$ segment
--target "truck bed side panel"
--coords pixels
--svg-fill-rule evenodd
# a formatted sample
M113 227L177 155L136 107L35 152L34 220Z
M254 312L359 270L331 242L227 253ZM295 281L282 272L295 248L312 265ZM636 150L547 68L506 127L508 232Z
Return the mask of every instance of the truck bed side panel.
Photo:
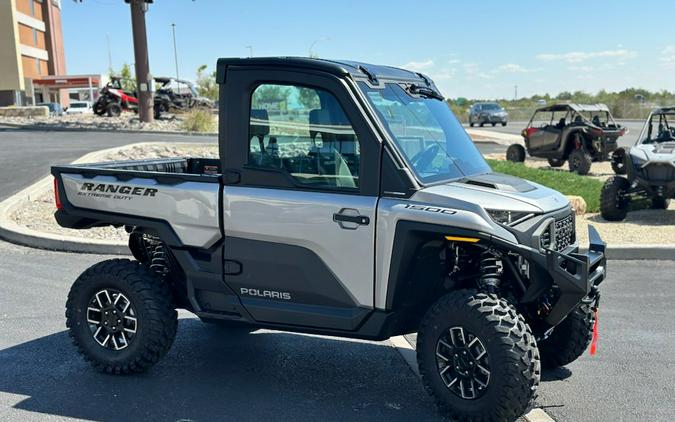
M121 214L167 221L185 246L208 248L221 238L218 212L220 183L206 183L190 181L168 184L163 184L152 178L133 178L123 181L113 176L103 175L88 177L82 174L64 172L60 175L67 201L75 207L88 210Z

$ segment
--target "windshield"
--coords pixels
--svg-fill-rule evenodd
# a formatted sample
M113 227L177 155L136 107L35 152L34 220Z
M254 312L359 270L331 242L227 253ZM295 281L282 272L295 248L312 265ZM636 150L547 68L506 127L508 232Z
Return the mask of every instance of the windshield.
M638 140L639 143L653 143L670 142L675 141L675 112L669 112L665 113L656 113L651 115L643 128Z
M359 82L360 87L372 105L397 147L422 183L428 183L491 172L490 168L446 103L441 100L410 95L401 85L393 83L386 83L384 88L372 88L363 82Z
M502 110L502 107L495 103L486 103L481 105L481 109L483 110L490 111L498 111Z

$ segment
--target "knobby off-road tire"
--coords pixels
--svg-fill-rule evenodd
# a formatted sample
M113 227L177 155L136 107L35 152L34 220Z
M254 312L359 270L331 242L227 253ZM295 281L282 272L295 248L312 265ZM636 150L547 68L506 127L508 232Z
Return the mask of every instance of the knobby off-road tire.
M670 199L665 198L661 197L653 197L651 201L651 208L654 209L659 209L664 210L668 208L670 204Z
M554 168L558 168L563 166L565 162L565 160L563 159L552 158L548 158L548 160L547 160L550 167Z
M109 118L110 117L117 117L121 115L122 110L120 105L116 103L111 103L106 106L106 112Z
M458 290L443 296L427 311L419 327L417 341L417 356L419 368L425 388L435 398L439 408L453 420L487 421L500 420L514 420L524 413L533 398L540 379L540 366L539 353L534 336L524 319L508 302L491 294L480 293L474 290ZM468 384L468 372L475 378L475 384ZM467 346L465 354L459 346L462 339ZM475 393L475 398L462 398L468 392ZM458 375L464 375L461 381L451 381ZM487 379L483 367L489 370ZM458 382L464 382L458 388ZM448 348L448 341L453 342ZM487 386L480 386L479 381Z
M574 361L582 355L588 347L592 341L593 327L595 320L595 314L590 304L580 303L553 331L549 337L538 343L542 366L546 368L554 368L566 365Z
M526 153L525 149L522 145L516 144L512 144L507 148L506 155L506 160L513 162L524 162L526 157Z
M623 148L619 148L613 152L610 158L611 162L611 167L615 174L619 175L623 175L627 174L626 152Z
M604 184L601 191L600 206L601 215L605 220L612 221L620 221L624 220L628 212L629 204L629 200L624 197L624 195L630 187L630 183L625 177L615 176L608 179Z
M585 175L589 173L591 168L592 163L592 159L591 155L587 153L582 149L576 149L569 154L568 161L568 165L570 172L576 173L580 175Z
M80 275L71 288L66 305L66 324L74 344L87 361L98 371L107 373L120 374L143 372L156 363L168 352L175 338L177 327L177 314L171 299L171 292L160 276L153 272L145 265L126 259L112 259L95 264ZM103 341L108 333L102 325L108 322L101 312L93 311L95 307L120 316L117 321L124 320L127 344L118 351L117 347L123 345L119 333L110 336L118 338L117 342ZM97 326L102 328L101 334L96 338L94 332ZM90 323L91 319L98 320L99 316L102 322L98 325Z

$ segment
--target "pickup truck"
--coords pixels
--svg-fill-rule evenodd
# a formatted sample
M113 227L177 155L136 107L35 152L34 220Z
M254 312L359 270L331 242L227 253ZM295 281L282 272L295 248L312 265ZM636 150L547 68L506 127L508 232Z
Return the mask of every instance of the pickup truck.
M493 172L472 142L429 77L400 69L361 63L301 58L220 59L217 64L219 91L219 159L186 158L54 166L57 223L76 230L108 225L126 227L134 260L113 258L90 267L74 282L66 303L67 326L78 350L100 371L117 374L143 371L159 361L170 347L177 331L177 308L188 309L204 321L246 331L261 328L376 340L417 332L417 356L423 383L445 413L460 420L514 420L526 410L539 383L541 366L564 366L579 357L590 343L599 299L598 286L605 277L605 245L592 227L588 252L581 253L575 237L575 213L565 196L538 184Z

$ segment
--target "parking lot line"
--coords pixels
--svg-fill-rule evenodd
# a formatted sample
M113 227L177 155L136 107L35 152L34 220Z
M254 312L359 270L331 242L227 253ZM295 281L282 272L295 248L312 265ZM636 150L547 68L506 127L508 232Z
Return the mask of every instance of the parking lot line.
M414 373L419 377L420 375L417 362L415 349L403 335L390 338L390 341L392 345L399 353ZM554 422L554 419L549 416L542 408L535 408L523 416L524 420L528 422Z

